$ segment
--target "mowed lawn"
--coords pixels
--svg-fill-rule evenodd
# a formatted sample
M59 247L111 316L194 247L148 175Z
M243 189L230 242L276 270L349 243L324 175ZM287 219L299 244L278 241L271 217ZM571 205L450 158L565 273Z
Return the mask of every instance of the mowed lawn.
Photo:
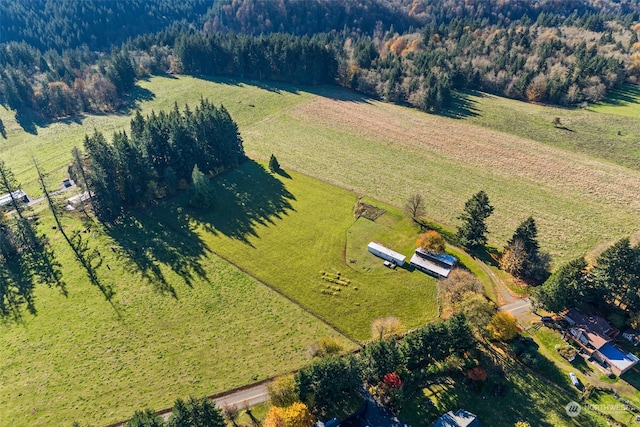
M435 280L421 272L402 269L392 271L382 267L382 260L367 253L358 256L355 263L349 262L353 248L347 248L348 236L363 218L356 223L353 212L356 201L356 194L292 171L285 171L287 176L273 175L267 172L262 165L249 161L236 170L225 174L215 180L218 188L219 207L210 213L193 213L193 219L201 239L213 251L296 301L344 333L358 340L370 339L371 322L379 317L396 316L409 329L436 319L438 315ZM411 253L417 232L410 227L407 221L394 212L395 218L391 224L385 225L385 216L377 220L390 237L389 244L402 240L402 247L396 249ZM379 240L386 235L373 227L368 227L364 236L358 239L359 251L366 251L366 244L371 240ZM338 274L350 282L346 285L333 283L322 279L323 273ZM363 270L361 266L370 264L377 268Z
M160 213L153 212L128 218L126 223L106 231L93 223L90 232L80 234L89 243L90 253L98 249L105 262L97 270L102 285L113 287L115 294L110 305L97 288L91 286L58 232L50 229L54 221L44 212L42 226L47 233L63 266L68 296L63 296L59 290L40 286L36 291L37 316L25 314L19 323L5 322L0 328L0 426L70 426L74 419L94 425L104 425L128 418L139 408L169 408L177 397L199 396L226 390L299 368L308 362L307 349L314 341L326 336L337 337L348 350L356 347L353 343L296 305L213 254L210 247L193 233L176 210L164 207ZM66 215L65 226L69 232L86 229L79 215Z

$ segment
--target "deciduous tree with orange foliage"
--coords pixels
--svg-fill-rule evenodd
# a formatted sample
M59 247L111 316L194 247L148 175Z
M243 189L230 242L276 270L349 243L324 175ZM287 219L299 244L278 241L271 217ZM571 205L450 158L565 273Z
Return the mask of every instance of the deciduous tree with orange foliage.
M438 253L442 253L445 251L446 243L444 239L438 232L433 230L430 230L420 235L416 242L417 247L431 252Z

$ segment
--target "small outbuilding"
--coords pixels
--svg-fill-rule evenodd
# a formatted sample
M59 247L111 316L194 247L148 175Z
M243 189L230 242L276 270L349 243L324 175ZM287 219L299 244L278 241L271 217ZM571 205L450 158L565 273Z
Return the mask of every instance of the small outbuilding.
M368 245L368 251L373 254L383 259L394 263L400 266L404 265L406 260L406 256L396 252L378 243L374 242L370 242Z
M434 253L418 248L410 260L410 265L428 274L441 278L446 278L457 262L457 258L451 255L442 253Z
M0 208L4 208L9 206L12 202L12 198L20 202L28 203L29 200L26 194L23 190L19 189L11 193L6 193L0 196Z
M80 205L90 199L90 194L87 190L84 193L78 194L67 199L67 206L70 206L75 207Z

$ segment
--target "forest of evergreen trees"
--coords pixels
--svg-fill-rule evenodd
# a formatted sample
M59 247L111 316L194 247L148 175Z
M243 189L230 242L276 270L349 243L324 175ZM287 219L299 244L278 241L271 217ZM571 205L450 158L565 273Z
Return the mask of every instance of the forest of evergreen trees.
M374 97L431 111L447 109L454 90L476 89L517 99L566 105L600 101L613 88L625 82L637 83L640 73L639 13L640 6L634 1L621 0L556 2L551 0L470 2L462 1L361 0L347 3L339 0L297 1L224 0L213 2L194 0L178 3L161 0L121 2L39 0L28 3L6 0L0 3L3 14L0 50L0 103L19 112L29 110L49 119L85 112L112 112L121 108L136 79L165 72L218 75L306 84L336 83Z
M119 46L129 38L142 34L155 32L180 23L199 23L213 3L211 0L137 0L115 1L87 0L2 0L0 4L1 27L0 42L23 41L44 52L51 49L58 51L73 49L86 45L89 50L109 52L112 46Z
M93 210L101 221L112 222L118 219L126 209L144 207L152 200L174 192L179 188L188 188L195 167L204 174L212 175L237 166L245 157L241 138L237 126L223 105L219 108L203 98L192 112L187 105L182 113L177 106L170 112L152 113L145 118L138 111L131 122L130 136L123 132L116 132L110 143L99 131L85 137L84 144L85 156L74 150L74 162L70 168L70 175L84 189L91 192Z

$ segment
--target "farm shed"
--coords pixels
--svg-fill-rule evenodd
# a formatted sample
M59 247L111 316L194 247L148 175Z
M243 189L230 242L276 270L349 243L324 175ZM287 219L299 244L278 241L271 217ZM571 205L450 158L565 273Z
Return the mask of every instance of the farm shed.
M410 265L426 273L437 277L446 278L457 262L456 258L450 255L441 253L432 253L419 248L418 247L410 260Z
M84 193L78 194L67 199L67 205L75 207L88 200L89 200L90 196L89 192L85 191Z
M0 196L0 209L11 204L11 195L13 195L13 198L20 202L28 203L29 200L25 192L21 190L16 190L10 194L8 193L4 194Z
M380 244L371 241L368 245L368 251L373 254L381 258L395 263L400 266L404 264L406 260L406 256L396 252Z

